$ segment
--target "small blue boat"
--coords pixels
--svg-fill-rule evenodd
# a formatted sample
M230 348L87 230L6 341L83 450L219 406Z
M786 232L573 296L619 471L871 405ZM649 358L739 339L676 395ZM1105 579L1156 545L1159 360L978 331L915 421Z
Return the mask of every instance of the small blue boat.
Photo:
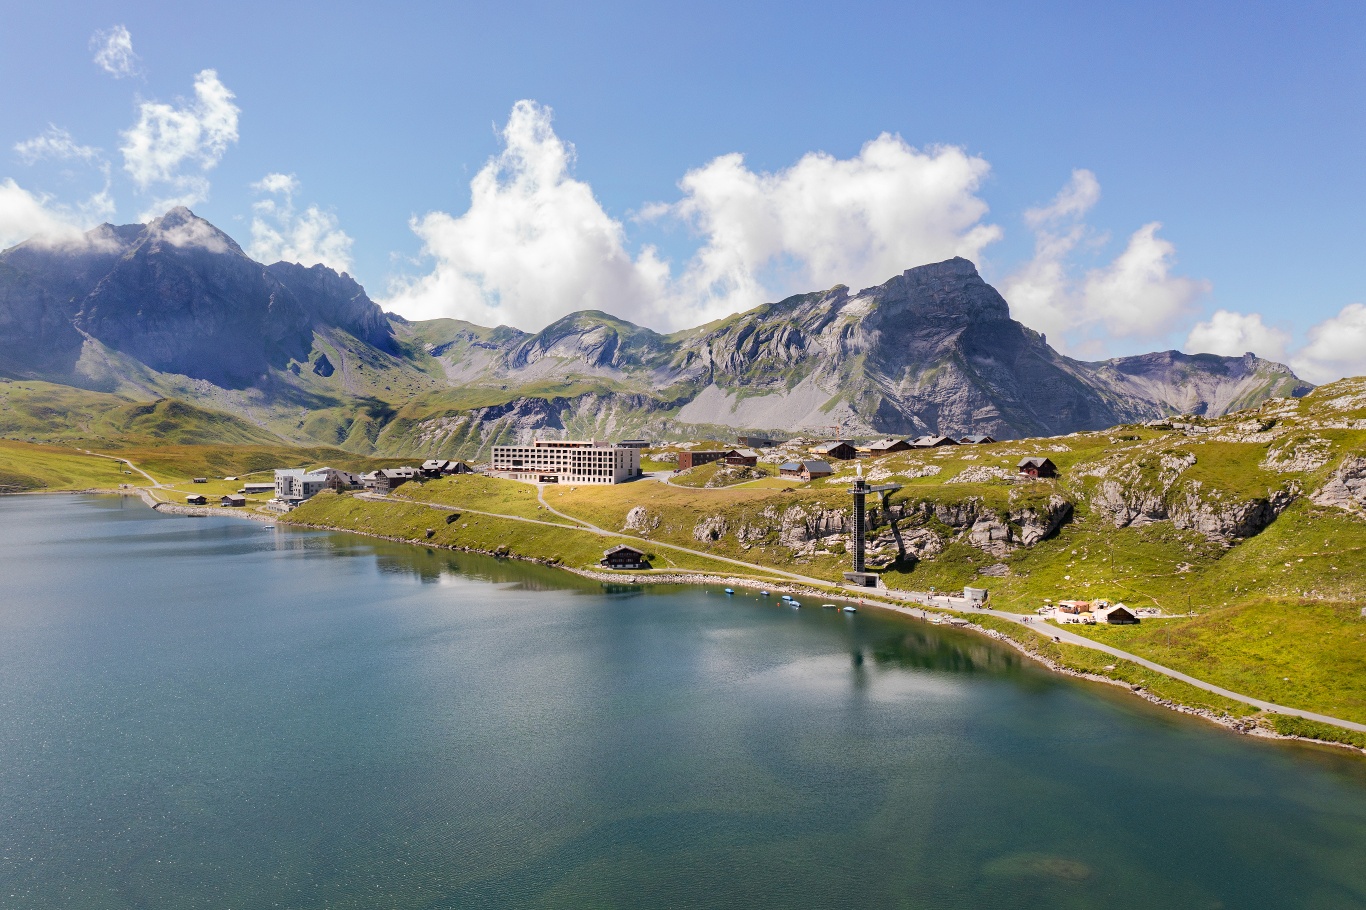
M844 613L856 613L857 611L854 606L846 606L842 608Z
M734 594L734 590L732 588L728 587L724 589L724 593L729 594L727 595L732 595Z
M765 597L770 596L768 591L764 590L760 592L760 595Z
M785 601L791 601L792 597L790 595L784 594L781 599Z
M794 600L790 600L789 603L790 606L795 609L800 609L800 603Z

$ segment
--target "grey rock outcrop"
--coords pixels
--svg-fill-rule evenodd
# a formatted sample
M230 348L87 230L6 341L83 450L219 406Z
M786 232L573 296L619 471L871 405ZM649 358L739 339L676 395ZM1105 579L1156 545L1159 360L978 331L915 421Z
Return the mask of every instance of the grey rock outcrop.
M623 530L635 531L642 534L649 534L659 527L661 520L658 515L652 515L644 506L636 506L629 510L624 523Z
M1318 505L1337 508L1361 514L1366 508L1366 458L1351 455L1343 461L1325 484L1311 495L1311 501Z

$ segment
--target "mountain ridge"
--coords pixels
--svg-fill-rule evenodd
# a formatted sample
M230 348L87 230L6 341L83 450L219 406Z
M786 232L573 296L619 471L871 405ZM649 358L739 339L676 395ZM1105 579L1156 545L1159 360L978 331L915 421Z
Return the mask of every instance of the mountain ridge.
M225 233L182 207L144 225L99 226L78 245L55 248L31 241L0 253L0 374L149 398L173 397L236 414L287 441L339 445L367 453L477 455L496 442L546 433L694 438L740 431L856 435L983 432L999 437L1055 435L1180 413L1217 414L1312 389L1286 366L1251 355L1235 358L1166 351L1090 363L1065 357L1010 315L1008 302L963 258L908 269L882 284L855 292L844 286L789 297L701 326L665 335L599 310L573 312L534 332L449 319L414 321L383 311L350 276L320 265L255 262Z

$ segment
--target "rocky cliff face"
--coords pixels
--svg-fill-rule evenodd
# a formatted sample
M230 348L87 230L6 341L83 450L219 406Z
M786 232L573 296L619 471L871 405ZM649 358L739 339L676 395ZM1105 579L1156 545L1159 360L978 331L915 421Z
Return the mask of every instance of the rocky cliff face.
M73 363L89 338L158 372L180 374L230 389L269 384L268 373L309 358L316 329L339 328L380 349L395 350L392 329L383 312L352 279L318 265L310 269L284 262L268 267L251 260L229 236L181 207L146 225L103 226L88 233L83 242L58 248L28 243L0 255L0 366L20 375L43 375Z
M1178 412L1210 415L1309 390L1287 368L1252 356L1232 358L1169 352L1088 364L1060 356L1041 336L1012 319L1006 301L962 258L910 269L879 286L855 292L845 287L791 297L696 329L665 336L594 310L570 314L537 333L444 320L415 323L385 314L350 277L320 266L254 263L229 236L181 207L146 225L101 226L78 243L56 248L30 242L0 254L0 373L79 385L104 384L199 397L214 406L242 409L292 439L338 443L347 408L368 407L367 431L351 441L395 454L422 453L473 456L493 442L545 432L671 438L726 435L742 430L792 434L898 435L987 433L999 438L1062 434Z
M653 391L661 400L643 416L654 434L752 430L829 432L835 424L851 435L984 432L1000 438L1059 434L1184 411L1214 415L1277 395L1300 394L1310 389L1285 367L1255 357L1227 358L1169 352L1091 364L1064 358L1047 345L1043 337L1010 318L1008 305L967 260L954 259L906 271L880 286L854 293L845 287L792 297L699 329L662 336L595 312L574 313L534 335L515 338L506 348L479 354L480 369L461 373L465 381L513 386L552 377ZM462 369L454 356L447 371Z

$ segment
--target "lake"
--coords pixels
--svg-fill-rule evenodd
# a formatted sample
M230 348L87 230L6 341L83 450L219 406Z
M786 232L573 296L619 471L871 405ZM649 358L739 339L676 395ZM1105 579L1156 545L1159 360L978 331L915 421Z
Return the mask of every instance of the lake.
M109 497L0 497L0 906L7 908L492 908L513 907L1205 908L1366 906L1366 760L1325 748L1253 740L1155 707L1110 687L1055 676L987 639L868 610L852 615L706 588L607 586L538 566L223 518L162 517L136 501Z

